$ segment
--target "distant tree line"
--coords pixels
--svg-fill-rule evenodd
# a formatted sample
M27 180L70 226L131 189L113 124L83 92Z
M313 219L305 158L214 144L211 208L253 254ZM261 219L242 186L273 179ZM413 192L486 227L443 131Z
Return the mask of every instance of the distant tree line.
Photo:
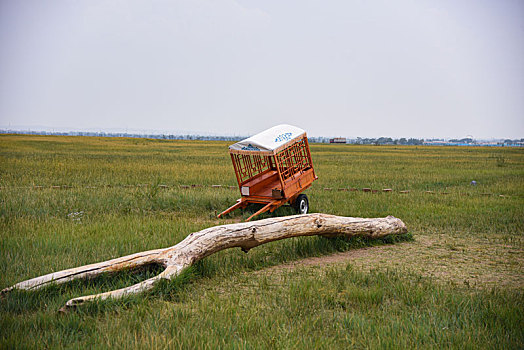
M402 138L394 139L389 137L369 138L364 138L358 137L355 139L346 139L346 143L350 144L371 145L420 145L467 146L511 146L524 147L524 138L511 140L509 139L486 142L480 142L471 138L455 139L446 140L442 139L432 139ZM110 132L73 131L65 132L5 130L0 130L0 134L20 134L43 135L70 136L114 137L145 138L154 139L177 140L227 141L238 141L246 138L248 135L236 136L227 136L213 135L209 136L185 134L180 135L172 134L146 134L132 133ZM309 137L310 143L329 143L332 138L324 137ZM337 141L344 140L344 138L337 138Z
M516 140L506 139L504 141L504 145L513 146L520 146L524 145L524 138L519 139L521 140L514 139Z
M0 134L19 134L42 135L67 136L78 136L101 137L117 137L140 138L156 139L175 140L201 140L208 141L213 140L232 141L236 141L244 139L249 136L213 136L193 135L187 134L183 135L165 134L148 134L130 133L108 132L80 132L75 131L63 132L37 131L2 130L0 130Z
M474 142L475 141L471 138L464 138L462 139L450 139L449 142L456 143L466 144L470 144Z
M368 145L424 145L424 139L408 138L410 139L402 138L398 139L394 139L389 137L371 138L362 138L358 137L357 139L351 140L350 139L348 143Z

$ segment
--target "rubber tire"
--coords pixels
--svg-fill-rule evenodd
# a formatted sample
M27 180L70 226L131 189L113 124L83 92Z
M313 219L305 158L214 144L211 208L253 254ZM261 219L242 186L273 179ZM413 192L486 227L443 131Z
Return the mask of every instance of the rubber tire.
M299 214L307 214L307 213L309 209L309 203L307 195L303 194L300 194L296 199L294 205L295 211Z

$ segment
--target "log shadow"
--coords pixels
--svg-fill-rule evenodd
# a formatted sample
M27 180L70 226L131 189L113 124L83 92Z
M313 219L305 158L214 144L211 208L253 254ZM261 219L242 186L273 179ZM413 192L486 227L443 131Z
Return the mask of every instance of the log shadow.
M196 275L211 278L218 276L226 276L239 271L256 271L261 269L295 261L305 258L323 256L346 251L381 245L385 245L398 243L412 241L414 236L410 233L399 235L393 235L375 239L364 236L342 237L329 237L318 236L289 238L281 241L270 242L254 248L247 254L243 253L238 250L231 252L227 250L213 254L214 255L206 258L194 265Z

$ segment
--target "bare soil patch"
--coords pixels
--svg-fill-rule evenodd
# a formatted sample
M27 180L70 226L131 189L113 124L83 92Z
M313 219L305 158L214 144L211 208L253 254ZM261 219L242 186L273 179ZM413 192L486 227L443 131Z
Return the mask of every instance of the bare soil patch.
M257 272L267 274L279 274L285 271L301 267L320 266L343 264L351 264L355 267L365 271L390 268L417 274L430 278L438 282L477 288L486 288L497 287L513 289L522 289L524 285L524 250L521 242L508 243L496 238L481 238L473 236L461 237L455 237L444 234L433 234L431 235L416 235L413 241L381 246L362 248L320 257L312 257L268 268Z

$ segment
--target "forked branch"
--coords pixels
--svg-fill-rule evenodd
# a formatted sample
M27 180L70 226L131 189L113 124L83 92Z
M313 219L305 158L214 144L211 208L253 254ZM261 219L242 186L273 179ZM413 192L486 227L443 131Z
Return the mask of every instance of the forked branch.
M271 218L250 222L224 225L212 227L192 233L179 243L169 248L160 249L137 253L119 258L52 273L21 282L3 290L2 295L14 289L33 290L44 287L52 283L57 284L83 278L92 278L104 273L117 271L152 264L160 264L166 268L163 272L154 277L131 286L109 292L80 297L69 300L62 310L94 299L119 298L127 295L140 293L152 289L157 281L161 279L170 279L178 275L185 269L200 260L216 252L230 248L239 247L246 252L255 247L262 244L291 237L321 235L330 237L337 236L345 236L350 237L359 235L375 238L406 233L407 229L405 225L401 220L391 216L384 218L363 218L343 217L325 214L317 213Z

